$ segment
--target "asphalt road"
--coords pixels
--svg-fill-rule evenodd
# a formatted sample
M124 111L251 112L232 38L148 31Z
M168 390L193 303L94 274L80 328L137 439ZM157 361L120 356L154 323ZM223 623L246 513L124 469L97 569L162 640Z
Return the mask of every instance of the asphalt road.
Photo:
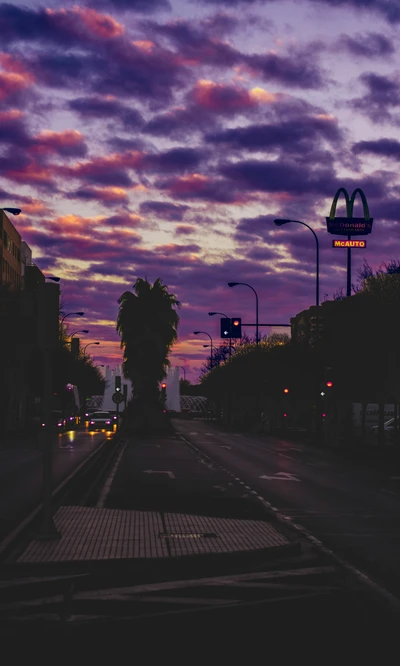
M400 598L400 496L390 490L390 475L396 475L396 470L368 467L355 460L342 460L328 451L319 451L312 447L271 437L228 432L210 422L174 420L174 429L199 449L231 472L248 487L296 523L305 527L327 547L351 564L360 569Z
M0 449L0 541L41 502L42 466L42 452L33 439L30 443L14 441L10 447ZM77 431L54 434L53 459L53 484L54 488L97 448L108 434L104 432L88 433L82 425Z

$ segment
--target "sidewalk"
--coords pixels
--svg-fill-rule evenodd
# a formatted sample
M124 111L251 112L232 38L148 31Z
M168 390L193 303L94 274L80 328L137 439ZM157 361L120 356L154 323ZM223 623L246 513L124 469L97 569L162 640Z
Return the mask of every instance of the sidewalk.
M95 562L157 560L159 565L168 560L202 556L213 557L243 555L282 556L299 552L299 543L273 519L269 517L261 503L240 484L235 484L226 472L200 458L187 444L175 437L138 441L126 440L122 454L101 492L96 507L60 506L54 517L55 523L62 536L59 541L31 541L17 559L18 564L23 565L72 563L77 566Z

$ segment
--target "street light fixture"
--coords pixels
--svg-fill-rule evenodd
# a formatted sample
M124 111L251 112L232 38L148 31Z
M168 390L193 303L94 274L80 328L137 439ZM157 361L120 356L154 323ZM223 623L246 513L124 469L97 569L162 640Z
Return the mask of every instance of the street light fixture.
M316 306L319 307L319 243L318 238L315 232L309 225L302 221L297 220L285 219L279 219L281 218L273 220L276 226L282 226L289 223L297 223L302 225L306 227L313 233L316 243Z
M87 347L91 345L100 345L100 342L91 342L93 343L88 343L83 349L83 354L85 357L86 353L85 352Z
M70 337L72 338L73 337L78 333L85 333L85 334L89 333L89 330L85 329L83 329L81 330L75 331Z
M82 312L71 312L73 313L69 313L63 316L61 320L61 325L65 319L66 318L73 315L83 316L86 313Z
M240 285L246 286L248 287L254 292L256 300L256 343L258 346L259 342L259 316L258 311L259 313L258 300L258 295L255 289L250 285L246 283L238 282L229 282L228 285L230 287L234 287Z
M58 281L59 283L61 278L60 277L52 276L45 276L45 279L51 280L58 283Z
M202 331L194 331L194 335L203 334L207 335L210 339L210 345L211 349L210 358L210 369L212 369L213 365L213 343L211 335L206 332Z
M228 317L227 316L227 315L221 312L208 312L209 317L210 316L213 316L218 314L223 316L223 317L227 319L232 319ZM232 350L232 339L230 335L229 342L229 356L231 356ZM231 332L231 325L230 327L230 334Z

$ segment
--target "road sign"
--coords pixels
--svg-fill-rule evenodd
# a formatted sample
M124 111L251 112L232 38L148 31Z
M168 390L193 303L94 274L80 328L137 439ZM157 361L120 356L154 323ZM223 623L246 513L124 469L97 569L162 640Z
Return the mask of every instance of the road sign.
M123 394L116 392L112 395L112 399L115 404L119 404L124 401L124 397Z

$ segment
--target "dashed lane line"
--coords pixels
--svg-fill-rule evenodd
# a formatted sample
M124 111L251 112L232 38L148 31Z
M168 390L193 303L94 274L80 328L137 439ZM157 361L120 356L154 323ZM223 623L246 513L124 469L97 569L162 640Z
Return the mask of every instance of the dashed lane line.
M340 566L352 574L362 583L368 587L373 593L382 598L397 612L400 612L400 600L380 584L376 582L356 567L339 556L326 546L306 528L296 522L289 516L283 513L269 501L264 498L255 491L250 490L250 494L255 494L257 498L267 510L273 514L282 524L289 524L307 539L318 549L329 556ZM189 441L180 433L181 438L200 455L208 459L238 482L244 484L239 477L219 463L215 462L209 455L199 449Z

